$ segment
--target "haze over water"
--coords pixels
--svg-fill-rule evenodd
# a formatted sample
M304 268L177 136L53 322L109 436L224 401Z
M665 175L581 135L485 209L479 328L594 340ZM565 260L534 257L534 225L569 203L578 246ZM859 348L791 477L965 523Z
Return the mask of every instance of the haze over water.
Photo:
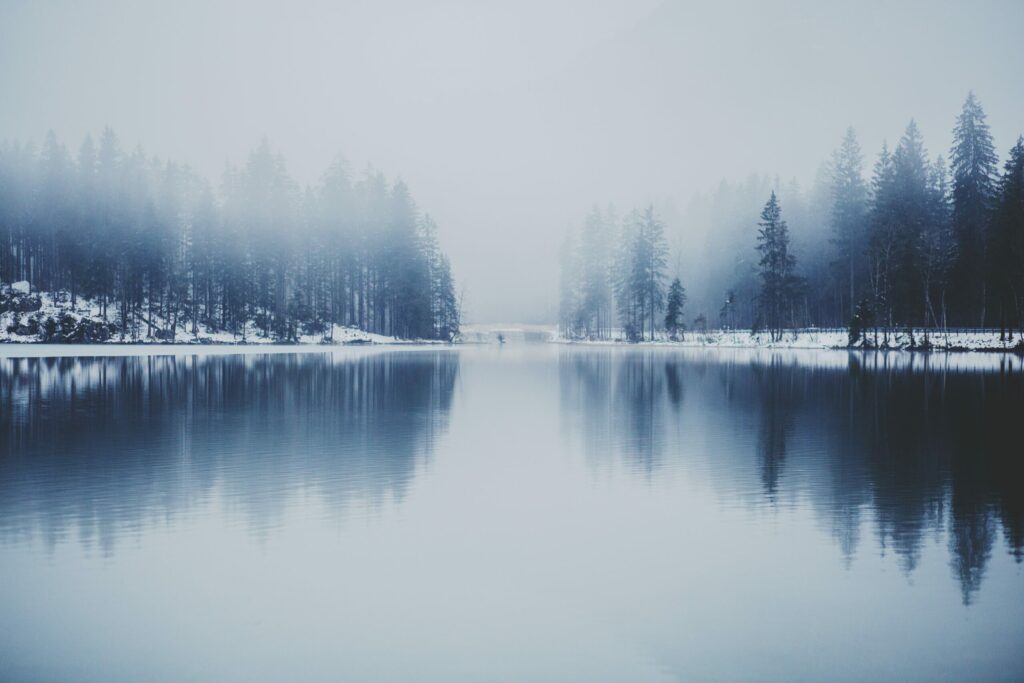
M1024 670L1024 468L1015 444L1024 397L1024 371L1020 357L885 353L733 351L507 344L501 347L226 354L18 358L19 349L3 349L0 370L0 678L22 681L483 680L1019 680Z

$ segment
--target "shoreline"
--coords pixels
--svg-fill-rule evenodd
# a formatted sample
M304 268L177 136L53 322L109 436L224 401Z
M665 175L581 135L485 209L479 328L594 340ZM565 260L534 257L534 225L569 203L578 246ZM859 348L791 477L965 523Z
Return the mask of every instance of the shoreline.
M979 347L975 348L934 346L929 348L853 346L813 346L755 344L736 344L724 345L695 342L673 342L649 341L641 342L611 341L565 340L558 339L547 343L571 346L613 347L630 348L695 349L722 350L762 350L785 351L831 351L908 353L931 354L959 354L970 353L1005 354L1024 356L1024 350L1019 347Z
M920 334L910 343L910 337L902 332L889 334L889 343L849 345L847 331L810 331L786 332L780 341L769 341L766 334L746 331L714 332L694 334L694 338L676 340L660 339L631 342L620 339L601 340L571 339L558 336L549 339L550 343L572 345L659 348L752 349L779 350L821 350L877 352L954 353L997 353L1024 356L1024 341L998 341L998 333L958 330L933 336ZM918 342L923 338L929 339L927 345Z
M92 342L42 341L36 340L28 341L0 339L0 348L22 346L28 347L37 346L98 347L116 346L133 347L152 347L156 346L204 348L211 347L250 347L254 348L283 347L313 348L322 347L374 347L424 345L445 346L456 345L458 342L447 342L436 340L404 340L396 339L392 341L368 340L357 339L348 341L325 342L307 341L290 342L280 341L221 341L217 340L173 341L112 340Z
M32 292L27 280L9 285L0 284L0 345L133 346L197 346L208 347L231 346L306 346L321 347L449 343L441 340L423 339L404 339L337 323L325 324L321 331L297 334L291 342L264 335L253 320L248 320L235 332L209 327L206 323L188 324L174 323L159 315L153 315L139 320L135 327L120 330L112 319L105 316L97 301L81 298L75 306L71 306L66 292Z
M118 357L143 356L176 356L180 357L199 356L315 354L324 353L364 354L390 352L414 352L446 349L453 345L437 342L423 342L409 341L396 343L316 344L283 344L279 343L245 344L215 343L211 344L191 343L80 343L76 344L35 342L0 342L0 359Z

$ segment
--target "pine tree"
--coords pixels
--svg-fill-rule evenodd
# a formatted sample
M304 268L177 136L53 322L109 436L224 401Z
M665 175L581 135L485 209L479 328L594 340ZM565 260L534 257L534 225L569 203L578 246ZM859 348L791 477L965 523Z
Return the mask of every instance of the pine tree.
M429 336L433 322L430 317L430 264L425 252L417 209L405 184L399 180L391 189L392 214L386 249L389 276L386 281L388 309L388 330L390 334L404 338L421 338Z
M874 321L884 321L888 327L892 327L892 282L894 278L894 256L896 240L896 221L894 216L895 188L893 159L885 142L874 166L871 190L869 253L870 269L869 267L872 308L870 318Z
M79 325L51 321L47 338L86 341L117 337L124 340L173 339L181 330L198 337L201 325L211 332L226 330L247 341L253 327L263 336L287 342L359 321L370 331L406 337L433 337L451 340L458 335L461 315L449 261L440 251L432 225L427 231L407 187L373 172L354 189L342 164L333 164L320 188L300 190L287 174L283 160L264 140L241 169L227 167L220 198L185 166L150 158L139 148L124 154L113 131L105 128L97 148L87 136L75 162L51 133L41 151L17 144L0 146L0 282L26 280L75 307L83 295L96 303L105 322Z
M355 217L355 194L349 174L348 164L341 158L337 158L327 169L314 193L313 220L326 253L321 255L324 283L324 304L328 318L343 325L356 325L356 307L353 300L353 295L358 278L358 257L360 242Z
M122 218L119 197L121 189L121 154L119 142L113 130L108 127L101 133L96 165L96 180L97 212L91 247L89 276L87 280L89 295L100 299L101 313L105 320L108 316L108 304L114 295L115 275L117 264L117 250L123 242Z
M611 264L611 242L610 235L611 227L599 208L595 206L586 219L580 238L580 279L580 314L585 336L603 338L610 325L612 292L609 283Z
M950 159L952 172L953 224L957 240L958 252L954 284L957 294L957 324L985 324L985 237L994 196L998 161L984 111L973 93L969 92L955 125Z
M1009 153L999 184L992 223L991 269L998 308L1001 337L1006 339L1006 333L1016 327L1024 341L1024 137L1020 137Z
M925 298L921 290L921 263L919 246L929 217L929 165L922 138L915 121L911 120L893 153L893 194L890 200L891 217L894 222L894 249L895 269L892 285L892 309L895 320L901 324L912 325L923 321L925 314L923 309Z
M637 236L634 273L634 280L641 297L641 337L644 329L643 317L646 309L646 318L649 322L650 339L654 339L657 317L664 304L665 292L664 287L665 273L668 257L668 247L664 232L664 225L656 215L653 206L649 205L643 213Z
M840 147L833 153L831 187L831 228L839 262L845 272L846 288L846 303L852 318L857 297L857 280L862 267L861 260L867 220L866 202L867 192L862 175L863 156L854 130L851 126L846 132Z
M97 166L96 149L91 135L87 135L79 149L77 164L73 201L75 208L73 220L73 235L68 245L76 255L68 264L70 293L72 307L76 306L78 295L85 289L88 294L95 234L92 234L95 228L97 195Z
M668 258L668 247L664 232L664 225L654 212L653 206L648 206L643 212L633 209L624 221L615 263L615 289L621 321L627 337L631 341L642 340L649 334L653 340L658 316L664 305L664 291L665 270Z
M634 209L623 218L614 257L613 274L613 286L620 325L627 340L636 341L641 338L642 310L637 272L637 245L640 238L641 218L639 211Z
M436 294L438 302L437 327L436 338L446 341L454 341L459 335L462 313L461 298L456 295L455 287L448 255L441 255L438 265L437 288Z
M664 321L665 329L673 340L677 339L679 334L685 327L683 320L683 311L686 301L686 293L678 277L672 281L668 291L666 306L666 313Z
M939 156L930 168L928 189L929 197L928 212L921 235L919 245L922 283L925 311L925 323L932 326L945 328L947 324L947 313L946 302L949 280L956 257L956 244L952 229L950 198L947 172L943 158ZM936 301L938 301L938 314L936 310Z
M795 273L796 261L789 247L789 237L787 224L781 217L781 209L775 192L773 191L760 216L757 248L761 256L759 263L761 283L760 303L762 319L773 340L781 340L781 333L788 321L791 325L793 321L793 305L800 283Z
M37 224L37 237L41 239L41 261L53 263L53 268L48 268L34 279L33 284L40 288L51 290L63 284L67 278L66 273L68 266L77 256L71 212L72 167L70 157L65 147L58 142L53 130L47 133L40 160L40 190L36 198L38 205L35 210Z

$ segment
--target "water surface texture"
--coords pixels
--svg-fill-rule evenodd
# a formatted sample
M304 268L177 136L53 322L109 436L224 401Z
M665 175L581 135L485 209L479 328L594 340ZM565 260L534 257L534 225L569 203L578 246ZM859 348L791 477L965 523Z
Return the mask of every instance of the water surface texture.
M1024 374L1019 357L607 348L523 345L500 348L355 350L301 353L35 358L0 357L0 679L16 681L327 681L1020 680L1024 675Z

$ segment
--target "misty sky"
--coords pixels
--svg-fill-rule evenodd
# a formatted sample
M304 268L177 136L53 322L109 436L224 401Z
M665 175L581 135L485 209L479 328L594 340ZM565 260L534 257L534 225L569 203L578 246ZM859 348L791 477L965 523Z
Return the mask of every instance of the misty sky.
M720 180L760 172L809 182L848 124L858 128L869 166L884 137L894 143L911 117L918 119L930 154L948 153L953 120L969 88L985 106L1001 159L1024 126L1024 2L759 2L673 3L654 0L484 3L411 1L271 3L185 2L148 3L0 2L0 139L40 140L51 127L74 152L85 134L112 125L127 148L141 143L149 153L188 163L216 182L228 161L241 162L264 136L286 156L291 174L310 184L336 155L343 154L358 171L368 163L409 184L422 209L435 216L458 279L465 287L469 322L553 319L557 298L557 245L567 225L579 222L592 204L613 201L622 210L651 200L685 205L694 192L713 190Z

